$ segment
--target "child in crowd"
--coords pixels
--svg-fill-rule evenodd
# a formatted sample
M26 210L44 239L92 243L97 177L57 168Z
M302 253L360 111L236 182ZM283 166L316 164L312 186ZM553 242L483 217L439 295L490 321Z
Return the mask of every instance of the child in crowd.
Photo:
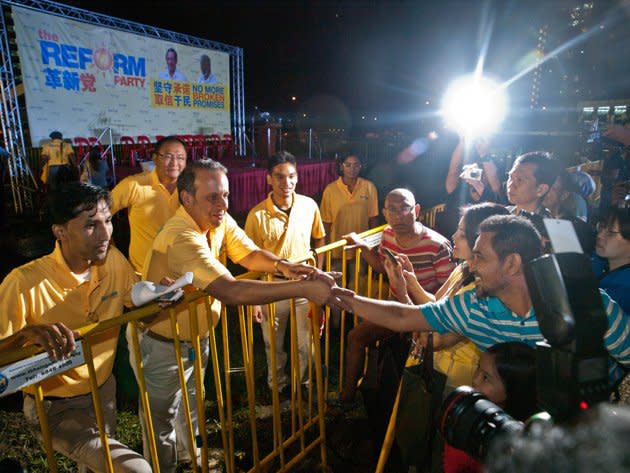
M611 208L597 226L596 255L594 265L595 273L599 279L599 287L605 290L611 298L617 302L626 314L630 314L630 208Z
M494 345L481 355L478 367L473 379L473 388L485 395L490 401L503 408L505 412L517 420L524 421L537 412L536 397L536 372L535 349L519 342L507 342ZM463 451L455 448L445 442L444 451L444 473L481 473L484 469L482 464Z

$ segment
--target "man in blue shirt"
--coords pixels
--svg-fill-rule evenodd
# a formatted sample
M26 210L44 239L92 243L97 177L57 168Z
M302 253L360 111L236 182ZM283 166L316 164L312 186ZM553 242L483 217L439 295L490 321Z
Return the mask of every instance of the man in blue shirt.
M476 288L437 302L416 306L411 306L389 301L379 301L359 296L345 289L335 288L333 293L342 307L369 321L399 332L420 331L452 332L464 335L483 350L496 343L511 341L520 341L532 346L543 339L534 312L524 274L524 264L541 255L540 235L526 218L510 215L490 217L481 224L480 233L473 250L474 260L471 269L475 275ZM630 367L630 342L628 317L605 292L600 291L609 326L604 337L604 344L610 355L621 365ZM393 267L388 260L390 278L403 278L401 266ZM610 374L614 381L622 374L617 370Z

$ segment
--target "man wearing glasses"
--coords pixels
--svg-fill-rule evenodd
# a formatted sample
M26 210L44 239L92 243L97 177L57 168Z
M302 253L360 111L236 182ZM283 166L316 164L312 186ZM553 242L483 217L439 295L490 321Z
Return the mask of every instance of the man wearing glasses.
M378 247L372 248L355 234L347 234L344 238L357 247L362 249L361 255L374 270L383 273L385 272L383 261L388 251L397 254L404 255L409 270L413 269L416 278L426 291L433 293L445 282L454 267L452 260L452 249L448 239L417 221L421 206L416 202L414 195L407 189L398 188L390 191L385 200L383 211L388 226L384 228L381 242ZM352 329L349 334L346 354L344 386L340 394L339 399L342 408L350 407L354 401L357 383L364 365L365 347L377 340L390 337L394 332L370 322L365 321ZM395 299L397 295L390 291L391 298Z
M152 156L155 166L153 170L130 176L121 181L112 191L112 202L111 211L113 215L123 208L129 208L130 239L129 254L130 261L137 272L141 272L146 255L151 248L154 239L160 229L168 219L172 217L180 204L176 190L178 177L186 165L187 155L184 143L178 138L174 136L168 136L158 142Z

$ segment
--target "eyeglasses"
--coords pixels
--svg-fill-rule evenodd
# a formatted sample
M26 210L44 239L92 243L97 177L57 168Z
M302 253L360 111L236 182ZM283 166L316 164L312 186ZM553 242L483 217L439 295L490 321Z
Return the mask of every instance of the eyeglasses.
M611 236L622 233L619 231L611 230L608 226L603 223L598 223L596 227L598 233L604 233L610 236Z
M384 210L391 214L405 215L413 211L414 207L415 206L403 206L399 207L384 207Z
M176 160L180 162L185 162L186 160L186 155L179 155L169 154L171 153L164 154L158 153L156 152L155 154L167 161Z

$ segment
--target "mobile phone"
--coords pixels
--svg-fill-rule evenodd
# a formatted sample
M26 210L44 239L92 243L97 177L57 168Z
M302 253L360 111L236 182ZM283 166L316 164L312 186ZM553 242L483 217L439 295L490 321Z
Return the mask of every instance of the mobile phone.
M382 249L383 253L387 256L394 265L398 264L398 261L394 253L389 249L385 247L382 247Z

